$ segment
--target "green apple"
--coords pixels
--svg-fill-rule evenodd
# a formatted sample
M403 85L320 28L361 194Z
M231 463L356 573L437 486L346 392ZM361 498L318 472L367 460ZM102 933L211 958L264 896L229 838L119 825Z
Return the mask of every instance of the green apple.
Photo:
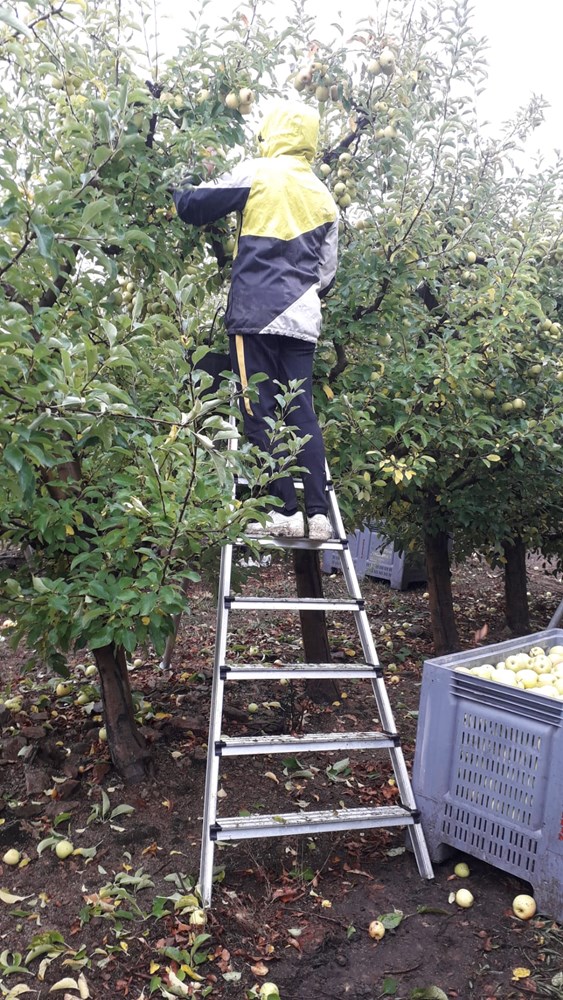
M324 162L320 164L319 171L320 172L322 176L326 177L330 175L332 169L330 165L331 164L325 163Z
M315 90L315 97L319 103L323 103L327 101L329 97L329 88L323 85L318 85Z
M466 255L466 260L468 264L475 264L477 259L477 254L473 251L468 251Z
M458 877L463 878L467 878L470 874L470 870L468 865L464 862L459 862L454 868L454 874Z
M231 91L226 95L225 100L225 104L227 108L233 109L237 109L240 103L239 98L235 92Z
M381 67L381 71L386 75L392 75L395 68L395 53L387 46L385 46L379 55L379 62Z
M248 87L244 87L239 90L238 96L240 105L251 104L254 100L254 94L252 90Z
M60 683L56 686L55 693L58 698L67 697L71 692L71 685Z
M247 707L248 712L252 714L256 713L258 710L258 705L255 703L249 703Z
M377 75L381 73L382 69L381 63L379 59L375 59L370 61L367 66L367 70L368 74L373 76Z
M66 840L58 841L55 847L55 854L59 859L64 860L72 854L74 850L74 846L70 841Z

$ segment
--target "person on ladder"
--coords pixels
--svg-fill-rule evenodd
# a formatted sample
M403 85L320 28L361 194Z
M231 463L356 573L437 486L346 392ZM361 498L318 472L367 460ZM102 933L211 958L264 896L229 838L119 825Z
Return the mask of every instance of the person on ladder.
M229 336L231 363L243 389L241 408L247 438L265 452L271 451L268 418L276 416L278 388L298 379L302 388L292 405L291 425L299 437L307 438L297 459L304 469L303 488L309 539L322 541L332 537L326 494L325 453L322 435L313 407L312 390L313 357L321 326L321 299L333 285L337 265L338 215L334 199L310 166L317 149L320 116L312 107L296 102L278 102L265 117L260 131L261 156L244 161L227 174L196 186L189 181L172 192L179 217L190 225L203 226L234 212L238 212L238 236L225 322ZM288 476L272 481L269 492L283 504L267 514L264 524L251 521L246 530L250 536L300 537L305 535L304 517L298 507L294 481ZM263 372L269 377L258 385L258 401L250 401L244 392L251 376Z

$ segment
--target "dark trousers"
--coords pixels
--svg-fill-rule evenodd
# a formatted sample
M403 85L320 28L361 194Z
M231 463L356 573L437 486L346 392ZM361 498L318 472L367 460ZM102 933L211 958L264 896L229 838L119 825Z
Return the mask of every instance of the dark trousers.
M241 411L243 416L245 433L249 441L269 454L271 450L267 418L279 419L279 404L275 397L280 393L279 382L284 388L292 380L301 380L301 391L292 403L286 424L294 429L298 437L311 436L300 452L298 462L308 471L303 474L304 500L307 516L327 513L325 461L325 453L322 435L313 407L312 394L312 373L315 344L297 338L281 335L236 335L229 336L232 368L241 379L241 388L245 389L251 377L258 373L264 373L269 377L258 385L258 401L241 398ZM297 496L291 476L272 481L268 492L283 502L282 513L291 514L297 510Z

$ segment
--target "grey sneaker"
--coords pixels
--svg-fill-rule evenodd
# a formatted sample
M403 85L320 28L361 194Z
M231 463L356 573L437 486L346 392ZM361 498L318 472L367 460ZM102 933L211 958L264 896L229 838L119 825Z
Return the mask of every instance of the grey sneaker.
M257 522L251 522L246 526L245 533L252 537L304 537L305 531L303 514L299 511L292 515L285 515L275 511L270 511L268 514L264 524Z
M332 527L327 516L322 514L317 514L308 518L308 533L309 539L319 541L325 541L331 539L333 535Z

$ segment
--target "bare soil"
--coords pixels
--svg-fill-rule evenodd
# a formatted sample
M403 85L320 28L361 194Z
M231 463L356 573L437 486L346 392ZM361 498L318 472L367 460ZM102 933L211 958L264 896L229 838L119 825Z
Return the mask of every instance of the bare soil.
M107 747L99 738L100 721L96 679L75 665L69 695L55 697L56 678L23 669L28 653L0 644L3 697L21 695L21 708L0 708L0 855L13 846L23 855L19 866L0 865L0 982L6 992L23 983L41 999L66 976L76 982L55 995L79 996L78 976L84 975L92 998L188 995L240 999L267 981L278 984L281 1000L423 998L431 985L463 1000L563 997L563 929L542 913L526 923L515 918L510 904L517 893L531 891L526 883L476 859L459 855L436 867L433 881L422 880L401 830L240 842L217 850L216 863L224 868L205 927L193 926L192 885L197 881L215 614L215 597L202 583L191 588L191 613L183 618L171 670L162 671L152 651L140 651L130 674L143 733L153 748L154 778L141 787L124 788L110 763ZM326 773L340 755L300 755L297 764L275 756L226 761L221 780L221 810L226 814L289 811L293 808L392 804L398 797L388 758L365 754L349 755L349 768ZM367 578L362 587L409 768L413 761L423 660L433 655L424 586L398 592ZM375 706L367 681L353 681L328 705L315 705L299 687L247 682L228 686L227 721L231 735L374 729ZM454 569L453 581L463 649L505 639L502 574L475 560ZM230 659L296 661L302 654L295 614L247 615L232 625ZM563 596L563 583L533 556L528 563L532 632L544 629ZM240 586L250 592L293 593L291 564L281 556L267 570L241 572ZM354 625L339 614L328 616L333 658L362 659ZM64 836L84 852L59 861L51 837ZM474 893L474 907L462 911L448 899L462 884ZM381 916L389 926L381 942L369 938L368 923ZM466 859L472 873L465 881L452 874L455 863ZM336 576L325 579L326 593L342 594L342 581ZM171 993L171 972L184 976L184 992ZM124 803L133 811L111 813Z

